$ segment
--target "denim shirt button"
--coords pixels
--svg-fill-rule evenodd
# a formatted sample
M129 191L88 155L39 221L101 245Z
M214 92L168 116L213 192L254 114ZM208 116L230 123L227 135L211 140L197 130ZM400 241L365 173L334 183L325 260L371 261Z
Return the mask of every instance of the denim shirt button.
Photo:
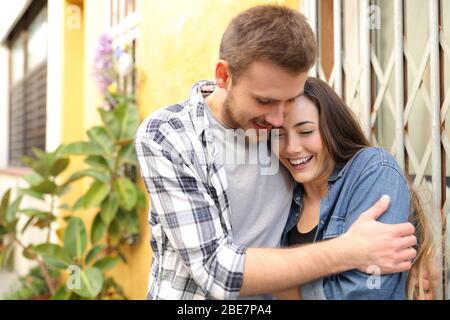
M322 220L324 219L320 220L320 224L323 225L324 225L324 220Z

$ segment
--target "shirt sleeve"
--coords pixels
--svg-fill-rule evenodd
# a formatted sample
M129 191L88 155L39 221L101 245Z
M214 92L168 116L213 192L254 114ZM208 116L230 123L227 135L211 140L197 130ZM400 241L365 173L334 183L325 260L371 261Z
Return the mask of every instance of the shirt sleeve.
M180 157L172 157L176 154L180 155L182 151L172 146L160 132L157 139L141 135L136 138L136 148L142 175L150 198L150 209L151 213L161 225L170 245L179 255L183 264L207 297L215 299L234 299L238 297L242 284L246 246L233 245L231 237L223 227L221 214L215 204L199 174L189 162Z
M410 214L410 191L404 177L397 168L388 164L379 164L370 168L358 178L353 188L350 192L349 203L345 220L345 230L346 232L359 216L368 209L385 194L389 195L391 200L389 209L377 220L384 223L393 224L407 222ZM323 287L326 298L333 300L355 300L364 299L369 300L406 299L406 273L398 273L387 275L381 275L378 266L373 266L365 274L356 269L323 279Z

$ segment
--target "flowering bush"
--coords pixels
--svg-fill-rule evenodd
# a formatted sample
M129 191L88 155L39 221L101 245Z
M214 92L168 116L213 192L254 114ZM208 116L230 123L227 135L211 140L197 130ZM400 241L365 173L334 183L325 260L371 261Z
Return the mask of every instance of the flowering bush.
M119 86L122 80L130 76L135 70L134 52L128 44L121 45L114 48L113 45L113 40L109 34L103 34L99 38L94 60L94 76L97 86L101 93L105 98L105 102L103 108L108 110L112 110L118 105L128 100L129 101L134 102L134 95Z
M29 275L21 279L19 287L8 296L14 298L32 299L38 296L56 299L126 299L122 289L106 272L120 263L127 263L126 258L122 250L123 246L136 244L139 240L139 211L146 207L145 193L136 185L137 159L134 147L134 139L140 120L138 111L133 94L120 87L122 79L130 76L135 69L132 49L127 44L113 49L113 40L106 34L100 36L94 62L94 73L97 85L104 98L104 105L98 109L103 123L87 131L88 141L82 141L59 147L56 151L47 153L34 148L35 158L23 157L23 161L33 172L24 177L29 187L18 190L16 199L12 199L12 190L8 190L0 199L0 267L13 271L15 247L21 248L23 256L38 263L38 269L31 270ZM70 186L79 179L91 179L89 189L72 205L54 206L59 198L70 191ZM50 243L52 224L58 218L58 209L67 209L72 211L65 219L67 224L59 244ZM34 227L47 230L47 240L37 245L26 245L21 242L20 235L30 227ZM87 167L75 173L63 182L60 176L69 167L70 157L74 155L83 156ZM74 215L76 210L97 209L89 236L84 221ZM21 202L26 195L41 201L49 208L45 211L22 207ZM26 219L27 223L19 231L17 227L19 219ZM66 281L59 271L72 272Z

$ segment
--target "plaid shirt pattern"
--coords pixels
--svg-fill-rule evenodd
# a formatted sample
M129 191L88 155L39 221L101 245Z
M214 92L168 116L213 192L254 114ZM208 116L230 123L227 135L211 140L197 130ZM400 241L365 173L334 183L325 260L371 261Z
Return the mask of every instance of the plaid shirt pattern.
M143 178L150 198L149 221L151 232L151 245L153 252L147 299L220 299L225 300L238 298L242 282L246 247L233 244L232 239L230 209L227 193L227 181L224 167L215 163L214 135L206 115L203 94L212 92L215 83L207 81L200 81L194 85L189 100L157 111L150 116L141 124L136 137L136 149Z

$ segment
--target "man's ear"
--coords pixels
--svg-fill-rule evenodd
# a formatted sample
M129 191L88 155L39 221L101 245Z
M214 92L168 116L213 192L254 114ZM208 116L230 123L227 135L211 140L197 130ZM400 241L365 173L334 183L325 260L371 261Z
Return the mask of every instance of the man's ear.
M215 71L215 75L217 86L221 88L222 89L226 89L228 88L231 81L228 64L225 60L219 60L217 63Z

